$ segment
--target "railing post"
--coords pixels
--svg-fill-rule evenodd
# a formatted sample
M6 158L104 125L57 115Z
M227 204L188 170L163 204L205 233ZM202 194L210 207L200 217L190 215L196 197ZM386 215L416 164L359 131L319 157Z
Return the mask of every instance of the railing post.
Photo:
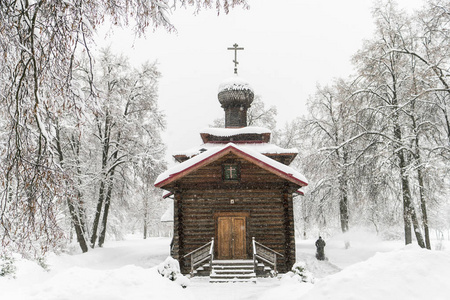
M191 273L191 278L193 277L194 269L194 267L193 254L190 255L191 265L191 270L190 275Z
M274 271L276 275L277 273L277 258L275 253L273 253L274 263Z
M255 237L252 237L252 241L253 255L253 259L254 271L256 274L256 252Z
M208 260L208 257L211 265L214 257L214 238L212 238L210 242L186 254L181 258L186 259L188 259L189 256L190 259L191 266L190 268L190 272L192 278L194 275L194 269L196 265L200 262L204 262ZM209 248L209 252L208 249L209 244L211 244Z
M212 271L212 265L214 258L214 236L211 240L210 258L210 268Z

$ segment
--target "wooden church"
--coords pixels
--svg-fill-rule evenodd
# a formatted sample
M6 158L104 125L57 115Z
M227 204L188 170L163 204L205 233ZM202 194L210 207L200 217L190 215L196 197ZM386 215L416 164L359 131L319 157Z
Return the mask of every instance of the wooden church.
M274 271L283 273L289 271L295 262L295 242L293 208L293 194L298 193L302 194L301 188L308 184L304 176L289 166L297 154L297 149L284 149L270 143L271 131L260 127L247 127L247 112L254 98L254 93L250 85L236 74L219 86L218 99L225 112L225 128L210 128L203 130L200 134L203 144L198 147L173 155L179 164L161 174L155 182L155 186L168 191L167 195L173 195L174 203L174 230L170 255L179 261L182 273L194 275L210 275L211 282L253 280L257 276L265 276Z

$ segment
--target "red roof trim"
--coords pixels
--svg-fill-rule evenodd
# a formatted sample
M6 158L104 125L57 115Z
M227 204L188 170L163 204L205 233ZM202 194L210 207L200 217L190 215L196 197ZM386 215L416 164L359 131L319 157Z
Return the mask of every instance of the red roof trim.
M187 173L186 175L191 172L201 167L207 161L214 161L227 154L235 151L242 156L247 158L251 161L256 161L261 164L265 166L265 170L266 169L274 170L276 174L277 173L282 174L284 178L294 183L298 184L302 186L307 186L308 184L283 171L280 170L258 159L236 148L232 145L230 145L216 153L211 156L206 157L206 158L183 170L179 172L172 174L167 178L159 183L155 184L156 187L161 187L177 179L178 176L183 173Z
M227 154L227 153L221 154L230 148L232 146L230 146L223 149L216 153L212 156L206 157L206 158L183 170L179 172L172 174L167 178L159 183L155 184L156 187L160 187L164 186L167 181L167 184L171 182L176 179L177 175L181 174L182 173L190 173L189 170L193 171L201 166L206 161L211 160L211 158L218 156L217 159ZM219 156L217 155L222 154Z
M231 140L231 138L235 139L237 137L243 137L252 135L254 136L256 135L261 137L263 139L260 141L267 143L271 140L270 139L272 133L270 132L256 133L257 132L238 133L230 135L218 135L210 133L206 133L202 132L204 133L200 133L201 138L204 143L211 143L216 141L210 141L211 138L214 138L223 139L217 142L223 142L228 143L232 142L235 143L239 141L240 140ZM240 127L236 128L229 128L232 129L236 129L245 128L243 127Z
M242 154L242 155L247 157L251 159L259 162L263 164L269 168L290 178L294 181L301 184L298 184L302 186L307 186L308 184L294 177L293 175L280 170L248 154L238 149L233 147L233 149L234 149ZM228 147L232 147L231 145Z
M300 194L298 195L304 196L304 192L299 189L300 190L298 190L294 193Z
M162 198L165 199L173 195L173 192L169 192L169 191L165 194L164 194Z
M262 140L241 140L233 141L225 140L223 141L207 141L207 143L216 144L227 144L231 142L235 144L245 144L243 143L249 144L253 144L268 143Z

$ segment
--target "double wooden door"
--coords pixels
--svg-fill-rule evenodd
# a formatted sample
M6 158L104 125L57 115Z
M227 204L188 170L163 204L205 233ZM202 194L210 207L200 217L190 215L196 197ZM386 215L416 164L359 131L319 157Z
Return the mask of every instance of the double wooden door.
M246 218L239 216L224 216L222 217L218 217L217 222L217 259L243 259L247 258L246 247Z

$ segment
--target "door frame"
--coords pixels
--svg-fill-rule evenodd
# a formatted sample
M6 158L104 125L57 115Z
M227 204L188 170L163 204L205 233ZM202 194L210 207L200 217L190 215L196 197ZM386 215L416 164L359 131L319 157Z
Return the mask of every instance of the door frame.
M218 246L219 242L218 235L218 218L221 217L241 217L245 218L245 232L244 237L245 241L244 250L247 256L243 259L250 257L248 255L248 220L250 216L250 212L241 212L243 211L235 212L231 211L227 211L225 212L218 212L214 213L215 235L215 240L216 242L214 248L214 256L218 258Z

